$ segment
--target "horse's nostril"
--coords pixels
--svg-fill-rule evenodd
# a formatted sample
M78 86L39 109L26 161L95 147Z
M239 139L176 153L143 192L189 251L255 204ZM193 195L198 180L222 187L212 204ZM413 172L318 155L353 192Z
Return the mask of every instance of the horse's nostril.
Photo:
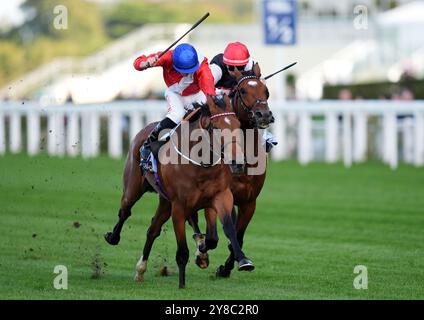
M263 113L260 111L256 111L255 113L256 117L261 118L263 117Z
M273 123L275 122L275 120L274 116L271 115L271 119L270 122Z

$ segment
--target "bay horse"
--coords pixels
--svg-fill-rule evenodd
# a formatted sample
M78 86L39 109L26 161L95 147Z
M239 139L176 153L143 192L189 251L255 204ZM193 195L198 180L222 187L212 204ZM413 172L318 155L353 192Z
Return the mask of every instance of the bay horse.
M159 205L148 229L147 236L142 255L136 266L135 280L140 282L144 280L144 274L147 268L147 261L154 241L160 234L162 225L171 217L177 242L176 260L179 271L179 288L185 288L185 269L189 256L185 232L185 222L196 212L201 209L211 208L217 214L221 221L226 236L230 240L235 257L239 264L239 270L251 271L255 266L245 255L238 244L235 229L231 215L233 204L233 196L230 189L230 185L232 180L230 166L221 161L215 165L203 166L194 165L192 161L187 164L180 162L174 165L162 160L167 156L163 153L159 153L157 169L160 190L156 189L160 195ZM121 207L118 214L119 219L112 232L106 233L105 238L107 242L114 245L118 244L122 227L125 221L131 214L131 208L150 187L154 185L151 173L142 174L139 166L140 160L139 149L153 128L155 124L150 124L136 135L131 144L124 170L124 192L121 199ZM221 102L207 95L207 104L200 107L200 116L189 124L189 133L196 129L203 129L207 130L210 142L214 139L213 129L219 129L223 132L228 129L232 132L240 127L240 123L232 109L230 100L226 95ZM230 143L224 144L221 151L228 158L235 159L242 155L242 150L236 139L231 139ZM174 134L182 140L181 127L177 127ZM173 143L173 133L169 141L164 144L161 149ZM178 153L180 158L184 154ZM221 138L225 140L224 134Z
M261 73L258 63L253 68L253 72L242 73L236 68L232 74L237 79L237 84L232 93L232 105L237 116L241 124L241 128L246 138L246 130L254 130L254 150L258 157L266 160L266 152L260 143L259 133L259 129L264 129L274 122L274 118L269 108L267 101L269 97L269 93L267 87L261 80ZM257 199L263 187L266 175L266 165L265 170L259 174L250 175L246 173L234 175L232 180L231 189L234 199L234 205L238 207L238 214L233 207L232 214L233 221L236 225L237 240L242 248L245 231L255 212ZM193 237L197 244L196 263L200 268L206 268L209 264L207 251L216 248L218 241L218 237L216 229L216 214L211 208L205 209L206 227L206 235L202 234L198 226L198 219L197 215L193 215L189 222L192 226L195 233ZM231 272L234 267L235 257L233 249L229 246L230 254L224 265L220 265L215 273L219 277L229 277ZM247 168L255 165L247 164Z

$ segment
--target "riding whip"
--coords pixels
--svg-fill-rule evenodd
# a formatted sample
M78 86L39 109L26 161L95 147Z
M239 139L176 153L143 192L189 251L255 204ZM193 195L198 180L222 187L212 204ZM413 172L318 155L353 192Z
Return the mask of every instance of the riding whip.
M210 15L209 12L208 12L191 27L187 32L174 42L165 50L158 56L158 60L161 57L168 51L184 37L190 32L193 30L201 23Z
M295 62L291 64L276 72L265 77L264 79L266 80L279 73L283 71L288 69L297 64L297 62Z

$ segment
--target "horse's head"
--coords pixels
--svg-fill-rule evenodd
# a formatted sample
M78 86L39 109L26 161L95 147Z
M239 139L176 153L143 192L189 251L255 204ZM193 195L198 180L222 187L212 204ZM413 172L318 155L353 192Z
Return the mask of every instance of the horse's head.
M274 122L274 118L269 108L268 104L269 92L267 87L261 79L261 72L258 63L256 63L251 71L241 73L237 68L229 73L237 80L237 85L233 93L234 97L234 108L240 120L245 126L249 127L265 129L272 123Z
M237 174L244 171L244 154L241 146L242 136L241 137L240 123L231 105L231 101L227 95L220 97L207 95L208 115L203 115L200 122L202 127L208 131L215 142L219 141L220 151L225 163L230 165L231 172Z

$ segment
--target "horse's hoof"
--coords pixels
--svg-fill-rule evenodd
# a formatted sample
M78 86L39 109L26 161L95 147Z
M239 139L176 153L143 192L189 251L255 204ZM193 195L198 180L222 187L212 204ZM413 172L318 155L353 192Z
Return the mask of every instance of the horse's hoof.
M209 265L209 262L208 253L203 253L199 252L196 256L195 258L195 262L198 267L202 269L206 269Z
M134 278L134 281L140 283L144 282L144 276L143 274L139 274L137 272Z
M105 239L107 243L109 243L111 245L116 245L118 244L120 240L120 236L119 235L117 236L114 235L113 232L107 232L104 236Z
M252 261L246 258L245 258L241 260L240 259L239 264L238 271L253 271L255 267Z
M217 268L216 273L216 277L221 278L229 278L231 273L231 271L226 269L223 265L221 265Z

